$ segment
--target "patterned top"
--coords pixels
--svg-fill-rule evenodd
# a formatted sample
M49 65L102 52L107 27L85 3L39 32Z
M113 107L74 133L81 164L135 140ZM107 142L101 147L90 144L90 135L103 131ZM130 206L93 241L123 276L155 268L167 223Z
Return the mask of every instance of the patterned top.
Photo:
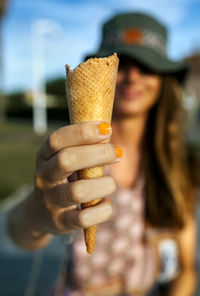
M118 187L116 192L113 197L113 214L110 220L102 224L98 225L95 249L92 255L88 254L86 250L83 231L76 232L73 244L73 263L67 278L67 288L65 282L65 292L58 295L73 296L93 296L138 295L147 291L152 287L158 277L158 248L153 244L148 242L148 237L144 222L144 196L143 192L144 182L142 178L139 177L134 188L129 190ZM164 277L164 271L162 270L162 278ZM161 264L163 269L166 265Z

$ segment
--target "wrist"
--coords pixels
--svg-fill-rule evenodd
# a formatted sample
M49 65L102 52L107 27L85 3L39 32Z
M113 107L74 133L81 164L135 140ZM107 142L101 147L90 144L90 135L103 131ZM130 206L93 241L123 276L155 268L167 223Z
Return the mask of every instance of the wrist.
M37 207L34 201L33 193L31 193L23 202L19 204L9 213L8 218L8 231L10 235L13 240L18 246L26 249L33 250L43 247L50 241L52 235L42 230L41 223L39 220L39 213L37 213Z
M41 199L37 198L35 191L33 191L33 193L32 191L27 199L26 198L24 209L24 215L26 216L25 220L28 221L27 228L29 232L32 236L35 239L39 239L45 236L51 236L51 232L50 234L45 228L44 221L45 212Z

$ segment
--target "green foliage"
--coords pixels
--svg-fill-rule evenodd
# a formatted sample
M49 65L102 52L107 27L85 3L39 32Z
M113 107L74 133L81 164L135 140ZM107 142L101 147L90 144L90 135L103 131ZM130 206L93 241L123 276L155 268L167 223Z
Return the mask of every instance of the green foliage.
M19 123L11 123L1 122L0 129L1 138L0 153L0 161L1 165L0 176L0 201L4 199L13 192L21 186L25 184L33 184L34 171L35 167L35 156L38 149L42 141L42 139L34 134L31 125L23 122Z
M59 97L63 97L67 96L65 94L65 78L58 78L51 80L47 81L46 86L46 90L47 94L55 95L55 96Z
M69 117L67 107L67 102L65 90L65 78L59 78L53 79L46 82L47 104L47 111L49 120L55 120L69 122ZM31 93L16 92L11 94L7 95L6 102L6 115L9 117L28 118L32 118L32 105L31 101L33 100Z
M65 79L63 78L58 78L51 80L47 81L46 85L46 89L47 95L50 95L54 97L54 100L56 108L62 108L66 110L67 106L67 103L65 89Z
M28 106L26 106L25 98L25 94L21 92L15 92L17 93L12 93L8 95L7 94L6 101L6 110L12 111L16 111L28 108Z

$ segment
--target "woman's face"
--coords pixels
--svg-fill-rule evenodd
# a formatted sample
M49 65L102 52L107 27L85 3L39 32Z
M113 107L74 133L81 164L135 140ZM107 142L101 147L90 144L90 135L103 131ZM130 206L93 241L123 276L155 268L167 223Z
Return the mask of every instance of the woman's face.
M115 96L114 113L120 116L137 116L142 114L146 114L156 102L159 96L161 85L161 76L154 73L142 65L127 57L121 57L120 60L119 69L117 77L116 91Z

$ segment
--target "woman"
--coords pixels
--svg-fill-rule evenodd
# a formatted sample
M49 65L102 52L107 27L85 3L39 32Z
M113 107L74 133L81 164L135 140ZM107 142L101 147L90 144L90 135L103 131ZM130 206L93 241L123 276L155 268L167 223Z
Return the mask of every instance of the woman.
M146 295L159 282L163 284L170 281L168 295L193 295L195 288L195 245L196 229L186 165L184 146L181 139L180 121L181 103L181 92L180 85L183 81L186 73L186 67L180 63L170 61L166 54L166 43L167 35L165 27L152 17L137 13L117 15L103 26L103 39L100 49L94 56L106 56L116 51L120 59L116 90L112 128L106 123L90 122L64 127L51 134L38 152L34 192L11 212L8 218L8 224L10 235L19 246L33 250L43 247L50 241L52 234L65 235L84 228L107 221L99 225L96 246L93 255L86 255L82 231L76 232L72 248L73 260L67 263L65 289L60 295L117 295ZM108 163L106 177L90 180L76 180L76 170ZM80 210L79 204L98 197L104 198L101 203L91 208ZM103 139L111 137L111 144L100 143ZM108 197L113 196L113 208Z

